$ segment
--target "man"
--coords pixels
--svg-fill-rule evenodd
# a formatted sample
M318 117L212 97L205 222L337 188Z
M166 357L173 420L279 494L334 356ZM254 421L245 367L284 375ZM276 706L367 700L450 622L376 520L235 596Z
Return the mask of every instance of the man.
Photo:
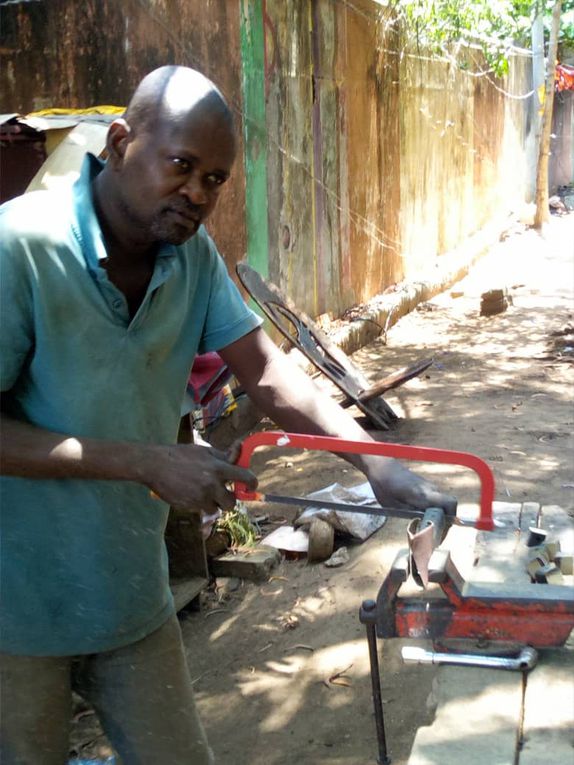
M124 116L109 127L106 165L88 154L79 180L68 195L40 192L11 200L1 211L2 474L2 584L1 666L3 677L1 756L6 765L62 765L66 760L72 679L96 709L108 736L126 765L177 765L213 762L195 707L168 582L163 534L169 506L198 513L231 508L235 502L227 484L238 479L254 487L256 478L214 449L176 443L180 405L195 353L217 350L257 406L284 429L370 441L370 437L333 401L319 395L311 380L289 363L260 328L260 320L245 306L202 224L211 212L235 160L236 146L231 113L217 88L199 73L183 67L163 67L149 74L139 86ZM436 504L452 510L455 502L391 459L355 456L347 458L366 474L380 502L421 508Z

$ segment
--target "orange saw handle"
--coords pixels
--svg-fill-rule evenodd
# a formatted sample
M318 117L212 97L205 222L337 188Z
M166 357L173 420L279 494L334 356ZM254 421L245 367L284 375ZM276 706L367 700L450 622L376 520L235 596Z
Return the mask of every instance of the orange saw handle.
M236 464L248 469L253 450L263 446L273 446L326 451L334 453L355 453L391 457L402 459L460 465L473 470L480 478L480 509L479 516L475 523L475 528L482 530L493 530L495 526L492 513L495 486L493 473L487 463L473 454L451 450L388 443L355 441L332 437L289 433L277 431L269 431L252 434L242 442L239 457ZM235 496L240 500L256 500L262 496L255 491L250 491L243 482L235 482Z

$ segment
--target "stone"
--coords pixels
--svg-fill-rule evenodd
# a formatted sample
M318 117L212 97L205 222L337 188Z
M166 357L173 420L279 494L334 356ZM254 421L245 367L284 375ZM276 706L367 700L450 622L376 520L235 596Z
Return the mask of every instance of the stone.
M517 733L521 716L522 688L522 674L492 669L457 667L441 667L438 671L434 682L433 699L437 705L436 716L431 726L419 728L407 765L495 765L514 765L516 748Z
M563 579L560 570L554 562L552 562L544 566L541 566L535 573L535 579L536 583L557 584L563 584Z
M572 731L574 723L574 649L566 647L559 649L548 649L540 651L539 662L536 668L528 674L524 702L523 740L520 755L520 765L541 765L541 763L560 763L564 765L572 762Z
M340 547L333 553L329 559L325 561L324 565L332 568L339 567L349 562L350 559L348 551L346 547Z
M554 561L559 568L563 575L570 575L574 574L574 556L565 553L559 552L555 555Z
M480 315L485 316L495 315L504 311L512 304L512 298L509 296L506 288L501 288L499 289L495 289L482 293L481 298L480 311Z

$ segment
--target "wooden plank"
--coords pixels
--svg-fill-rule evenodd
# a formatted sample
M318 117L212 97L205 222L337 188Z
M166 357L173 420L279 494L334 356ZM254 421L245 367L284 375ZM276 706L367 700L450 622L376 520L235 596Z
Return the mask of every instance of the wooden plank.
M557 505L543 505L541 509L541 519L540 526L549 532L548 541L560 540L561 550L574 553L574 519L561 507Z
M521 505L517 503L495 502L493 506L494 518L505 525L491 532L480 532L477 537L475 566L470 577L471 581L518 583L530 581L525 569L533 551L527 547L530 527L534 527L541 523L542 515L539 503L533 502L526 502Z
M256 545L258 546L239 548L212 559L210 567L212 572L215 576L235 577L257 581L267 581L271 571L281 560L281 554L276 548L265 545Z
M200 515L176 511L170 508L165 535L165 539L168 552L170 576L175 579L189 578L198 576L208 578L208 568L204 541L201 530L201 520Z
M525 564L521 568L517 561L517 557L521 551L521 540L520 519L522 507L521 503L493 502L493 514L495 519L505 525L488 532L482 531L477 534L475 549L475 564L469 580L475 582L495 582L526 581Z
M543 763L560 763L565 765L574 761L573 747L574 713L574 642L564 648L541 651L539 665L528 675L525 695L522 746L519 758L519 765L539 765Z
M195 599L208 584L208 579L201 577L192 577L183 579L170 579L170 587L174 600L176 611L179 611Z

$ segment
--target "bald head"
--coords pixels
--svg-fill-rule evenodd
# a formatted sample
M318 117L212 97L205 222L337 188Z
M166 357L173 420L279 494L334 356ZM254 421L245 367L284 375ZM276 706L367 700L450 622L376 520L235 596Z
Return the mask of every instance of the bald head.
M222 94L212 81L196 70L181 66L164 66L153 71L140 82L127 108L125 119L135 132L155 130L168 124L175 128L191 113L197 111L211 114L233 129L233 119L232 114Z
M100 206L100 215L116 239L125 242L125 252L148 251L160 242L178 245L192 237L214 209L223 186L230 176L237 149L231 112L218 88L200 73L186 67L166 66L152 72L143 79L130 102L124 117L116 120L110 125L107 138L108 160L94 182L96 203Z

